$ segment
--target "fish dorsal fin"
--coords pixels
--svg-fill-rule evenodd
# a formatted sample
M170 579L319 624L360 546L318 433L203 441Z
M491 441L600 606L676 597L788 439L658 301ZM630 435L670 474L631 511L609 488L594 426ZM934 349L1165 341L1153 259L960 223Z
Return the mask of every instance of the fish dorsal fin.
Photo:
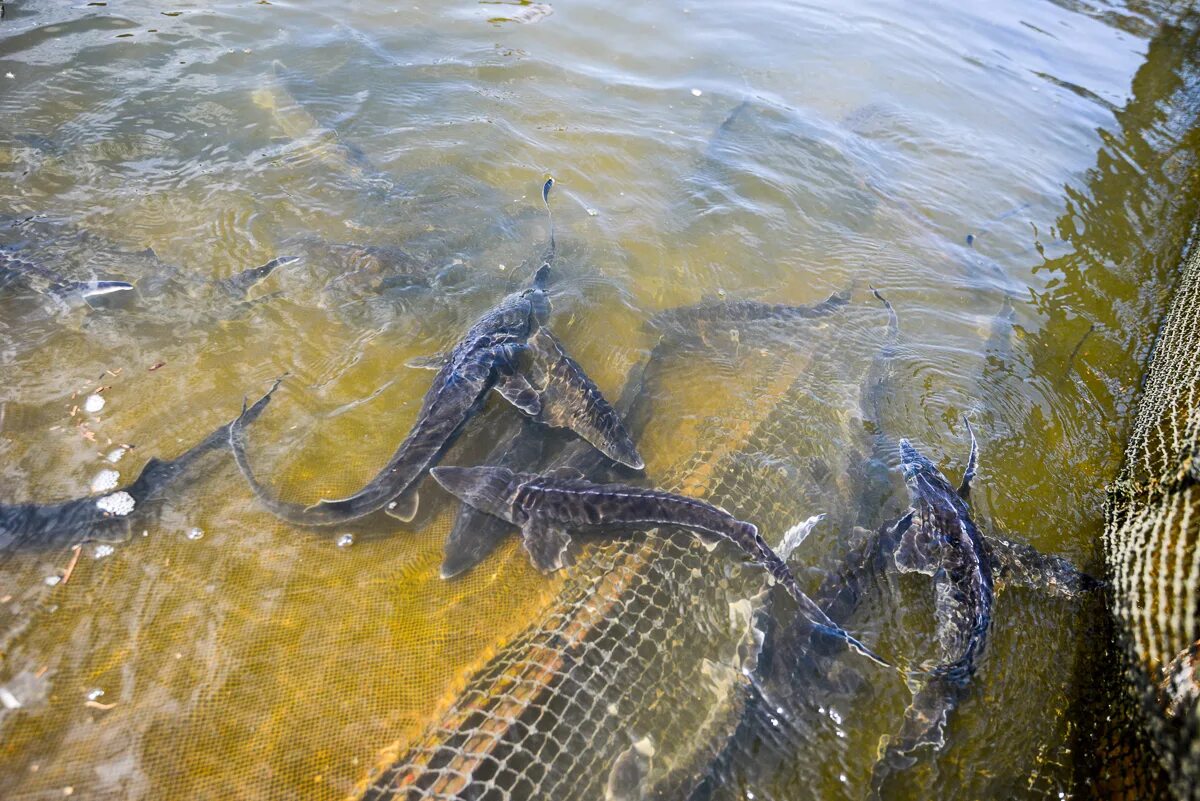
M562 480L581 480L585 478L583 472L576 468L567 466L561 466L551 469L545 473L546 476Z
M571 536L562 527L547 521L542 517L534 515L522 527L523 544L536 568L545 573L553 572L574 563L570 553Z
M534 417L537 421L555 427L568 428L590 443L611 459L635 469L643 469L644 463L619 416L579 365L567 355L561 344L548 328L542 327L529 340L529 364L526 368L530 385L539 393L541 409Z
M449 360L449 355L445 353L440 353L429 356L419 356L411 358L405 362L405 367L416 369L422 369L439 370L447 364Z
M966 425L968 433L970 436L970 450L966 469L964 473L962 481L957 491L960 497L965 500L969 498L970 487L971 482L977 474L977 467L978 447L976 438L972 427L968 419L964 416L963 420Z
M495 386L497 392L519 410L530 417L537 418L542 409L542 404L539 394L524 375L516 373L511 375L502 376Z
M415 487L387 503L384 507L386 514L403 522L410 522L415 518L419 504L419 493Z

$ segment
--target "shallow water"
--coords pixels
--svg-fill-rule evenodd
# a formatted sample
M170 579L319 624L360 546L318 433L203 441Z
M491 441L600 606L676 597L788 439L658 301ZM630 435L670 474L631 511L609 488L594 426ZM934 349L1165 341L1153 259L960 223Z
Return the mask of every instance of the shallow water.
M1103 484L1115 475L1139 379L1196 205L1196 27L1147 5L1009 2L988 10L894 3L480 4L73 3L6 3L0 41L0 245L73 279L134 280L140 295L113 308L61 307L30 286L0 286L0 502L81 497L104 468L131 480L149 456L175 456L237 413L241 399L290 374L249 439L257 470L285 496L306 501L353 492L385 462L410 425L431 375L404 362L448 348L475 317L528 276L549 232L538 191L547 174L555 177L555 330L610 398L655 344L640 322L653 312L715 296L810 304L852 286L855 311L814 335L744 334L672 369L641 444L651 481L722 445L796 387L786 370L810 371L802 434L821 438L757 497L721 499L734 511L779 509L765 492L789 493L830 513L796 558L825 565L853 521L880 519L845 475L862 447L858 392L884 324L865 287L881 287L899 311L902 337L882 428L911 439L957 479L967 458L963 414L975 423L983 459L973 504L981 524L1098 571ZM178 493L124 541L83 545L66 581L72 550L31 544L0 557L0 683L21 706L0 705L0 796L12 799L56 797L68 787L85 798L346 797L385 752L403 752L481 665L551 602L563 579L538 576L514 542L458 582L436 576L451 506L429 486L420 531L378 516L342 530L295 531L260 509L226 458ZM1088 773L1075 755L1092 750L1075 712L1093 689L1096 608L1016 590L1001 596L985 662L949 729L947 750L897 792L962 798L1087 794ZM900 680L866 672L876 685L841 723L790 743L793 758L755 757L754 742L734 743L728 797L860 797L879 737L894 732L909 696ZM904 583L901 606L873 603L848 625L889 656L914 665L933 656L924 587ZM279 255L298 255L240 301L213 284ZM508 411L494 404L447 461L476 460ZM342 257L330 244L398 246L407 257ZM904 491L894 474L886 509L900 508ZM123 443L137 446L113 466L103 458ZM89 414L84 399L103 388L104 408Z

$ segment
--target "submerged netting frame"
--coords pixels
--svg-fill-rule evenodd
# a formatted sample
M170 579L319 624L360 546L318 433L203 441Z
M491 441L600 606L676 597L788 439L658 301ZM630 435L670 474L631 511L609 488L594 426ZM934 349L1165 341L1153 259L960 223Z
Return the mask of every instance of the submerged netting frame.
M1200 648L1197 601L1200 590L1200 399L1200 257L1194 229L1190 248L1184 254L1182 275L1150 359L1142 397L1121 472L1109 489L1105 512L1104 550L1112 587L1112 606L1127 659L1130 688L1158 757L1168 773L1172 792L1179 798L1200 798L1200 685L1195 669Z

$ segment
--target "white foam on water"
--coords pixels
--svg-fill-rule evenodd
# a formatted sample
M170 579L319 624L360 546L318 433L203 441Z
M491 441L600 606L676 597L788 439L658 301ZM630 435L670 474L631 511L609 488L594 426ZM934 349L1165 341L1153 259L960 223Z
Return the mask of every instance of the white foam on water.
M118 471L110 469L103 469L96 474L91 483L91 491L95 493L105 492L115 488L119 480L120 475Z
M129 493L124 491L119 491L103 497L97 500L96 505L102 511L115 516L125 516L132 512L135 506L135 501Z

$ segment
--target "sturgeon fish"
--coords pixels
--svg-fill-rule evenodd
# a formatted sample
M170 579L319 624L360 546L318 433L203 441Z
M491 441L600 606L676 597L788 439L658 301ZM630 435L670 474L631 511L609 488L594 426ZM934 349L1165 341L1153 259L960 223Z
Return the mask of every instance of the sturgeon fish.
M228 423L220 426L191 448L173 459L151 458L145 465L136 480L127 486L105 494L46 504L30 503L0 504L0 552L33 547L54 547L94 538L120 537L127 534L131 519L149 503L163 499L167 490L193 469L203 456L226 448L228 441ZM249 407L244 406L239 421L246 425L262 414L278 384L278 380L267 393Z
M983 535L972 518L968 504L971 482L977 471L978 446L971 424L964 419L971 444L963 479L956 488L936 466L906 439L898 441L901 465L913 506L904 516L879 530L879 541L889 567L900 573L919 573L932 577L935 600L936 633L939 657L906 710L900 729L888 742L872 773L872 789L878 795L891 775L917 764L916 750L931 747L937 751L945 746L945 727L975 672L991 628L996 588L1001 583L1038 587L1069 598L1100 588L1100 583L1060 557L1045 555L1025 544Z
M6 286L16 281L36 276L46 283L45 293L65 309L95 297L134 290L134 285L126 281L114 280L98 280L78 281L70 280L57 273L11 253L0 251L0 286Z
M649 327L661 333L647 360L634 372L617 405L619 411L645 418L650 397L645 385L658 362L669 352L674 352L683 340L703 340L707 326L718 325L732 327L762 323L770 325L808 321L833 314L849 302L849 292L832 293L826 300L810 305L794 305L767 303L749 300L707 301L660 312L650 319ZM511 531L512 526L503 519L483 512L468 504L462 504L446 542L441 577L450 578L462 574L489 556ZM486 458L486 465L523 469L546 464L545 432L527 420L514 420L498 438L495 446ZM558 464L568 466L594 480L611 477L613 464L587 458L583 453L558 455ZM546 256L547 260L553 256L552 245Z
M436 467L430 472L441 486L467 504L521 528L523 543L535 566L544 572L553 572L571 563L569 529L664 525L685 528L698 534L705 542L728 541L761 566L792 595L809 621L843 640L856 651L884 666L888 663L838 626L802 591L785 562L768 545L754 524L738 519L725 510L701 500L669 492L617 483L601 484L585 480L577 469L562 467L546 475L516 472L502 467Z
M441 365L423 402L412 430L382 470L361 490L346 498L321 501L311 507L272 498L254 476L246 455L242 421L236 421L230 428L230 440L239 468L262 503L281 518L299 525L337 525L382 509L401 521L410 522L417 512L419 483L459 435L468 420L476 414L493 388L530 419L551 426L571 429L611 459L639 470L644 464L618 415L545 324L552 308L544 286L550 267L544 263L535 276L532 287L510 295L480 318L447 356L433 359ZM544 186L544 197L553 180Z

